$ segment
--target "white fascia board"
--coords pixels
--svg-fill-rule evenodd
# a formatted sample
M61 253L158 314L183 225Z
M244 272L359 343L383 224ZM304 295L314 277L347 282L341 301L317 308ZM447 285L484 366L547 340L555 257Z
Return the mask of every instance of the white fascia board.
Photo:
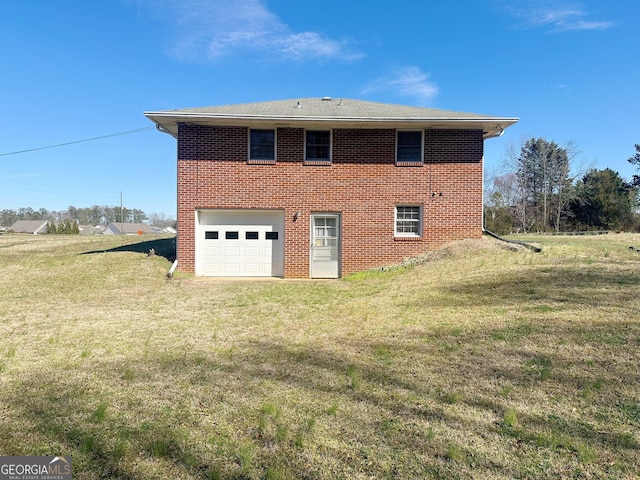
M508 127L516 123L519 118L488 117L484 118L452 117L425 118L407 117L336 117L256 115L222 114L209 115L205 113L191 112L145 112L144 115L155 123L160 131L177 136L177 124L182 122L204 125L243 126L249 127L270 125L276 127L297 127L301 128L319 126L334 126L338 128L410 128L421 125L423 129L483 129L485 139L500 135Z

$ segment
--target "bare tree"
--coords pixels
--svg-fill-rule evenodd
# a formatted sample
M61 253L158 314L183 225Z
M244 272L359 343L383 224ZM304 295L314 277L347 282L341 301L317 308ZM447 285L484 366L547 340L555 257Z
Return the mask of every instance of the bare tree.
M571 163L579 152L574 142L567 142L563 147L554 142L540 138L530 138L517 147L512 144L506 148L505 167L515 175L516 183L511 189L514 194L513 200L514 210L518 223L525 232L531 229L538 230L560 230L563 218L569 215L569 204L573 196L573 184L576 177L579 173L569 174L572 172Z

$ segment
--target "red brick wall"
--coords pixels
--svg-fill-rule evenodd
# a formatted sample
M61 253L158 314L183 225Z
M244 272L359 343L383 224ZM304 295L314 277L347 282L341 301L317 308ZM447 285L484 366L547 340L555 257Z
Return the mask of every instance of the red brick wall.
M219 127L179 124L178 150L177 155L178 159L186 159L197 160L204 159L231 160L248 159L248 127Z
M178 256L180 270L195 271L195 211L202 208L283 209L285 213L285 277L309 277L310 214L314 212L340 212L342 220L342 274L399 263L403 258L433 250L453 240L481 237L483 140L481 131L425 130L425 164L420 167L395 167L395 129L371 129L367 130L333 129L333 153L331 166L303 166L304 144L304 129L279 128L277 132L277 162L273 165L248 165L247 160L248 129L243 127L211 127L180 124L178 144ZM400 204L421 204L423 208L423 236L418 239L394 239L394 206ZM293 217L298 210L302 213L295 223Z

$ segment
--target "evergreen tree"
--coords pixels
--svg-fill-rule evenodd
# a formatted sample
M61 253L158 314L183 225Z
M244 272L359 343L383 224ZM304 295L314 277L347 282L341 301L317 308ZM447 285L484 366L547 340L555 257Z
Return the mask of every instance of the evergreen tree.
M635 155L629 158L628 162L640 169L640 144L636 144L635 147L636 151ZM632 179L631 184L636 187L640 187L640 175L633 175Z
M484 220L485 222L485 228L491 232L501 235L510 234L514 229L514 218L512 214L512 210L506 202L502 193L495 189L489 196L488 200L485 206Z
M524 230L537 230L546 231L552 228L559 230L562 218L566 213L568 204L567 200L571 193L571 180L569 176L570 164L570 157L567 148L563 148L554 142L549 142L542 138L532 138L523 145L519 154L515 159L515 172L521 193L518 202L518 210L522 212L522 226Z
M72 232L72 224L71 219L67 217L63 223L63 234L71 234Z
M88 224L94 226L98 225L102 223L104 214L103 215L103 210L99 205L94 205L88 209L90 210L89 214L89 219Z
M603 170L592 169L576 184L577 198L572 203L571 207L579 226L591 229L620 230L631 223L635 204L636 189L625 181L619 174L608 168Z
M147 215L142 210L136 209L134 209L130 211L130 221L134 222L135 223L143 223L146 219L147 221Z
M19 219L17 213L13 210L9 209L5 209L0 212L0 226L9 227Z

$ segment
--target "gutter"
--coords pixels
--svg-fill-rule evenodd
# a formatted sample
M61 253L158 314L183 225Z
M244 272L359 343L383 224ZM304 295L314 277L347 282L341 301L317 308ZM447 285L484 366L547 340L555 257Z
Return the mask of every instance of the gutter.
M379 128L385 126L392 128L414 128L419 125L424 129L482 129L484 139L497 137L501 136L506 128L516 123L519 118L496 117L478 118L456 117L440 117L436 118L420 117L400 117L304 116L240 114L211 114L196 112L144 112L145 116L155 123L158 130L176 137L178 132L172 132L168 125L176 125L181 122L209 125L244 126L268 124L277 127L320 126L324 127L328 124L357 128ZM161 123L164 119L168 120L165 124Z
M411 116L407 117L391 116L327 116L305 116L248 114L216 113L209 114L205 112L184 112L148 111L143 114L148 117L188 118L211 119L230 119L245 120L278 121L287 120L294 121L325 121L368 122L376 123L379 122L391 122L395 123L404 121L411 122L469 122L473 123L484 122L517 122L519 118L495 117L482 117L478 116L472 117L461 116L419 117Z
M168 134L172 136L177 139L177 133L175 134L168 129L162 124L153 119L149 118L155 123L156 127L156 128L159 132Z

